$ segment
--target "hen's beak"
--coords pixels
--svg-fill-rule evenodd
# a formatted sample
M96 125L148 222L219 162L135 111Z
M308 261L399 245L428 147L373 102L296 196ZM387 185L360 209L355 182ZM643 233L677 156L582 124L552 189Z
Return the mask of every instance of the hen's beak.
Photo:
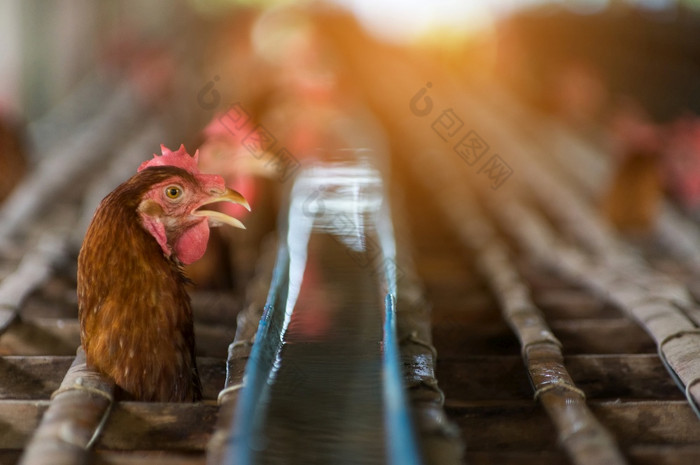
M242 229L246 229L244 225L239 220L218 211L204 210L200 210L201 207L214 203L221 202L229 202L241 205L249 211L250 211L250 206L244 197L238 192L232 189L227 188L224 194L213 196L198 207L192 214L196 216L203 216L208 218L209 225L212 227L216 227L225 224Z

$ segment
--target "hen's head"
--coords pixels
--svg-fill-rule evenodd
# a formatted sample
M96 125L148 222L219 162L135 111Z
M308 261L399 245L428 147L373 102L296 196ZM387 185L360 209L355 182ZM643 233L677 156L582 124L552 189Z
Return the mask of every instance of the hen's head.
M177 151L172 151L161 145L162 155L154 155L153 159L141 164L138 171L149 170L156 170L164 172L158 181L152 184L147 192L142 195L138 208L143 226L158 242L165 255L169 257L174 254L181 263L189 264L201 258L205 252L209 236L209 228L228 224L235 227L245 229L242 223L237 219L217 211L203 210L204 206L219 202L230 202L242 205L249 209L248 203L240 193L226 187L222 176L200 173L197 164L198 153L191 157L182 145ZM158 167L171 167L166 169Z

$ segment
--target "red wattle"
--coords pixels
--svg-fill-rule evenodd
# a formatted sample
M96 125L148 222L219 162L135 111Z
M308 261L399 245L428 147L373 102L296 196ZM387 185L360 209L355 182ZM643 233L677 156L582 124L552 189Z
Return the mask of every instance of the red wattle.
M186 230L178 240L175 245L175 254L182 263L186 265L190 264L200 259L204 254L206 250L210 232L207 219L204 218L194 226Z

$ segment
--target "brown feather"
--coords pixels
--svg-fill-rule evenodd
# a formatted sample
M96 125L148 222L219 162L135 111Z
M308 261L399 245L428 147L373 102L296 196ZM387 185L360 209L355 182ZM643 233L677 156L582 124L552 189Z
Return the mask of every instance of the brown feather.
M186 279L178 262L165 256L157 242L141 225L137 209L142 197L152 186L173 176L178 176L194 180L186 171L173 167L156 167L141 171L116 189L101 202L86 234L78 259L78 291L81 340L89 365L109 376L130 396L140 401L196 401L201 399L201 385L196 367L193 319L190 299L185 288Z

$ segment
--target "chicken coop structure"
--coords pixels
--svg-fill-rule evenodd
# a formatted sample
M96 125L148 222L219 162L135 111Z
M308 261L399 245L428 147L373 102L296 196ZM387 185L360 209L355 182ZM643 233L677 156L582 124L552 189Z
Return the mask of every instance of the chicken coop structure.
M700 462L700 311L697 278L700 271L700 225L666 200L650 236L621 236L600 214L596 200L613 168L599 146L554 119L531 109L498 84L460 80L426 56L402 52L357 33L340 18L318 27L356 86L355 104L320 122L323 145L315 147L318 159L268 162L267 175L256 178L258 205L245 220L248 229L227 237L229 247L217 251L233 271L226 285L191 288L198 364L205 398L196 404L122 401L114 384L85 364L77 315L76 256L98 201L135 172L163 140L192 139L201 128L182 115L189 106L176 91L153 108L139 100L132 84L110 87L97 75L87 80L58 108L33 124L40 129L59 122L70 127L68 138L57 139L47 130L38 142L47 152L2 205L0 212L0 464L354 464L686 464ZM100 96L78 121L70 107L85 95Z

